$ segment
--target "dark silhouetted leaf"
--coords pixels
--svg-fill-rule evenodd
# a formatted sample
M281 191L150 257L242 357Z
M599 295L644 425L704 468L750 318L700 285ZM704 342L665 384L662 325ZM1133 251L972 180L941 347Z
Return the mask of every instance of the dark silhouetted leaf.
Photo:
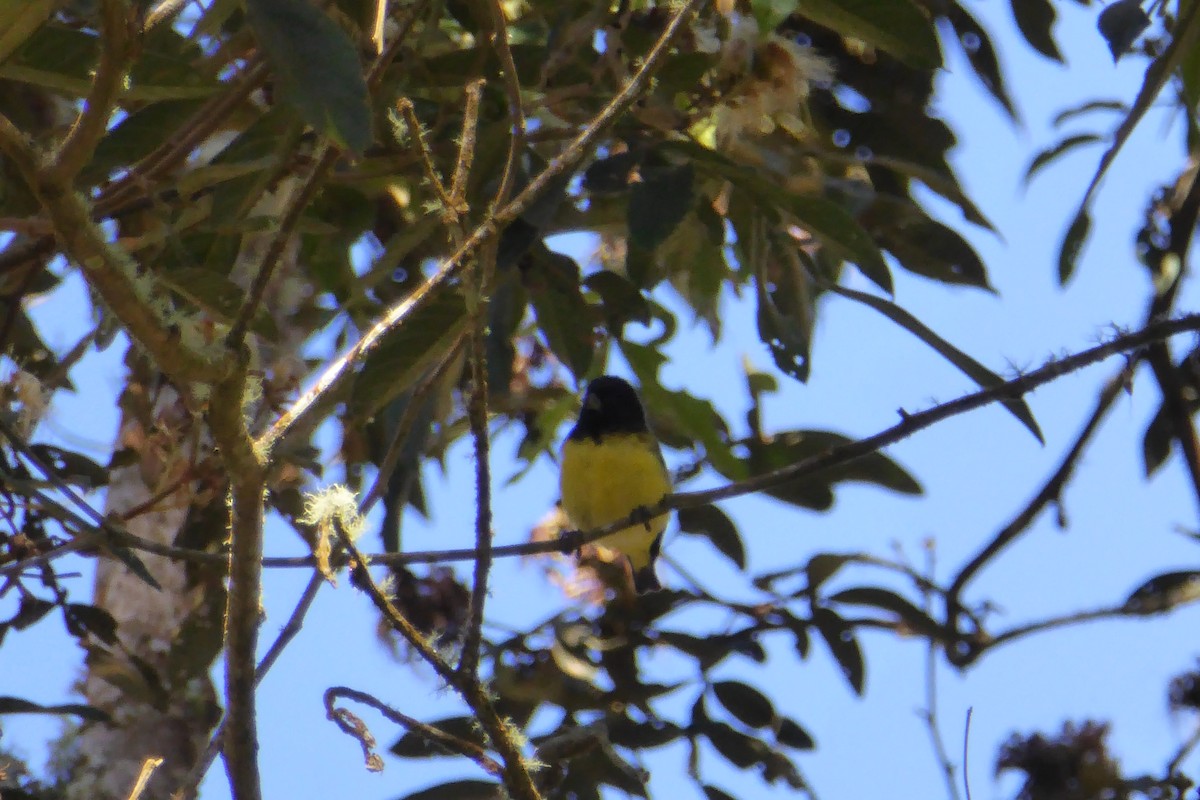
M781 744L795 749L806 750L815 750L815 740L803 727L793 720L787 717L783 717L779 719L776 731L776 740Z
M642 292L626 278L609 270L601 270L587 277L583 282L585 288L599 295L605 320L611 333L619 336L625 323L634 322L649 324L652 318L649 304Z
M88 489L101 487L108 484L108 470L91 459L79 453L48 444L31 444L29 448L40 460L51 468L57 477L69 483L80 484Z
M704 784L702 787L706 800L738 800L735 797L709 784Z
M1052 125L1058 127L1071 120L1096 111L1116 112L1123 114L1127 113L1129 109L1127 104L1119 100L1092 100L1064 110L1058 113L1052 120Z
M848 298L864 304L878 311L919 338L984 389L993 389L1005 383L1004 379L943 339L906 311L888 300L830 284L829 290ZM1021 399L1002 400L1002 405L1030 431L1038 441L1044 444L1042 433L1026 402Z
M926 613L905 598L889 590L878 587L855 587L837 592L826 599L831 602L871 606L896 614L912 633L932 637L941 630L940 626Z
M595 337L592 311L580 290L580 269L577 263L569 257L549 250L542 245L536 248L530 258L531 266L523 272L523 281L536 314L539 327L544 334L551 349L572 371L578 379L587 374L595 353Z
M329 136L350 150L360 154L372 143L371 122L367 88L355 47L345 32L310 0L245 0L247 18L271 64L286 100L295 106L304 120L316 130Z
M1162 613L1187 603L1200 599L1200 571L1179 571L1161 574L1145 582L1130 594L1123 608L1128 612L1142 614Z
M959 3L950 3L946 9L946 18L951 24L974 72L987 89L1001 105L1012 119L1017 119L1016 110L1005 84L1004 79L995 50L986 31L972 15Z
M767 727L773 723L776 717L773 705L768 698L756 689L744 683L733 681L718 681L711 686L717 698L725 709L733 716L747 726L753 728Z
M56 605L51 602L28 594L21 597L17 611L6 623L17 630L22 630L34 624L43 618Z
M815 594L825 582L835 574L846 564L853 560L850 556L833 553L820 553L811 557L805 567L805 573L807 578L806 593Z
M1151 24L1151 19L1142 8L1142 0L1118 0L1103 9L1098 17L1097 24L1099 31L1106 41L1115 61L1130 51L1133 44Z
M1069 136L1052 146L1041 151L1034 157L1026 171L1024 180L1027 185L1038 171L1051 163L1054 159L1079 146L1103 141L1103 137L1097 134L1088 133Z
M644 152L627 151L593 161L583 173L583 189L590 194L612 194L626 192L644 159Z
M111 721L111 717L105 712L95 707L83 704L71 704L43 705L19 698L8 696L0 696L0 715L7 714L46 714L57 715L70 714L86 720L106 723Z
M691 209L695 201L693 184L695 176L693 166L689 163L677 166L657 166L644 168L641 174L641 180L632 184L627 219L631 245L651 251L668 238Z
M732 561L739 569L744 571L746 566L746 557L744 545L733 521L722 511L714 505L680 509L677 513L681 532L707 538L716 549Z
M822 510L829 508L833 502L833 487L840 482L857 481L871 483L903 494L920 494L922 490L914 478L894 461L881 453L875 452L862 458L797 479L774 485L764 490L770 496L801 507ZM826 431L800 430L778 432L768 441L754 439L741 441L751 451L748 459L751 475L761 475L824 454L833 449L850 444L852 440L842 435Z
M865 681L865 667L861 650L853 631L845 621L831 610L824 608L815 608L813 614L813 624L825 641L851 687L859 696L863 693Z
M1010 0L1013 15L1022 34L1028 43L1046 57L1061 63L1063 59L1051 33L1056 17L1056 13L1050 0Z
M882 3L871 0L806 0L796 8L800 14L847 37L858 39L886 51L910 66L920 69L933 69L942 66L942 55L932 21L918 5L907 0L891 0Z
M407 731L388 750L398 757L415 758L454 755L456 754L417 731ZM429 724L433 727L463 741L472 743L482 748L486 746L484 736L474 719L470 717L450 717Z
M494 800L501 795L502 784L487 781L475 780L461 780L430 787L405 796L402 800Z
M117 640L117 623L110 613L105 610L95 606L73 603L68 603L63 608L63 614L64 622L69 633L77 638L81 638L90 633L106 644L114 644Z
M1068 228L1060 249L1058 264L1058 277L1060 285L1066 285L1072 276L1077 265L1077 261L1091 226L1091 219L1089 209L1085 205L1080 207L1074 219Z
M1161 404L1145 431L1143 437L1143 462L1145 474L1148 478L1160 468L1169 456L1174 439L1173 432L1173 427L1164 404Z
M607 724L608 738L612 744L637 750L664 746L678 740L684 733L683 729L671 722L662 720L635 722L626 715L614 720L610 719Z
M723 757L735 766L744 770L761 762L766 747L762 742L721 722L709 721L701 728L704 734Z

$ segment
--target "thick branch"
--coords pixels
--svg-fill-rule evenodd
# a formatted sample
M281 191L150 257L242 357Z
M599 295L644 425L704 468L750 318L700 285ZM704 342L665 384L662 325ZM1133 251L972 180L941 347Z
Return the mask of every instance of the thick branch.
M101 5L100 59L95 72L91 88L82 109L61 145L50 171L51 180L64 185L68 185L91 159L96 147L105 134L109 120L123 86L134 53L133 18L132 10L127 0L104 0Z
M265 480L265 465L255 449L247 427L243 407L245 396L245 368L214 388L209 423L223 462L230 475L232 501L230 530L229 581L225 627L226 683L226 733L223 739L223 751L233 797L237 800L261 800L261 784L257 757L258 753L256 701L256 655L260 614Z
M155 289L148 276L140 274L138 265L116 245L107 241L103 232L93 220L91 210L83 196L76 192L70 181L62 179L37 151L33 143L4 116L0 114L0 149L6 153L18 169L50 219L66 253L81 267L88 281L122 323L129 335L151 355L160 369L178 385L219 380L227 371L226 364L217 357L199 353L179 338L178 330L153 307Z

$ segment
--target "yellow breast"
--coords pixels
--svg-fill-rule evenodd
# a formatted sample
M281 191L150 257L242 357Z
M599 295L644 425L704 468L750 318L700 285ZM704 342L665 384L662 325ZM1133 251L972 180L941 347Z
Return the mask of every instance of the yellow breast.
M614 434L603 437L601 444L589 439L567 440L562 452L561 491L564 510L574 527L585 530L601 527L627 516L636 508L653 506L671 491L669 475L652 438L647 434ZM668 514L653 518L649 526L637 525L617 531L598 543L628 555L636 570L648 564L651 543L666 527Z

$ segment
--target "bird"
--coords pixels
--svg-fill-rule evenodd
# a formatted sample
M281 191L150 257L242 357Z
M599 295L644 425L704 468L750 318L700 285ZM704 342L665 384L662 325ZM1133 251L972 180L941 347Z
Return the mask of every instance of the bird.
M606 375L594 379L588 384L577 421L564 442L561 460L560 485L563 510L573 528L584 531L601 528L656 504L672 491L671 479L655 437L648 427L643 406L634 388L622 378ZM632 568L634 588L638 594L662 588L654 569L670 514L662 514L614 532L595 543L624 555Z

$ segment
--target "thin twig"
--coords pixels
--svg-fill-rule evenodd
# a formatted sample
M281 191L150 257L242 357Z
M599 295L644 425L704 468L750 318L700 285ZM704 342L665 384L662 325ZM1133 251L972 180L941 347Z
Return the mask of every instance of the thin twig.
M368 595L392 626L447 684L457 691L474 713L478 721L503 761L502 772L507 789L514 796L523 800L540 800L540 795L525 764L522 753L509 727L496 711L488 692L475 676L455 671L395 607L371 577L367 564L340 523L335 520L334 525L339 540L351 556L353 567Z
M401 97L397 102L397 108L404 118L417 151L427 181L442 206L444 216L450 218L446 221L452 225L457 222L462 211L451 198L433 163L433 154L426 140L423 126L416 115L413 103L406 97ZM468 90L468 99L471 95Z
M955 766L952 762L941 735L938 713L937 669L938 665L937 653L941 646L936 638L930 637L926 650L925 677L926 709L923 716L927 725L935 756L944 775L950 800L960 800L956 784ZM933 584L936 573L936 553L932 546L927 546L926 551L925 580L926 584ZM932 613L933 592L922 590L922 609L928 614Z
M475 263L476 283L472 293L474 297L469 354L471 385L468 413L474 446L476 490L476 551L469 611L459 668L461 673L475 681L482 635L483 610L487 594L487 581L492 562L491 551L493 541L491 497L490 450L488 425L489 415L485 329L487 318L488 269L483 263L488 260L494 265L496 250L493 242L487 242Z
M355 737L363 744L364 740L356 726L347 729L334 706L334 702L340 698L355 700L377 710L391 721L401 725L431 742L449 751L469 758L489 774L498 777L503 771L501 765L488 755L482 747L474 743L452 735L438 728L419 721L389 706L370 694L342 686L328 688L323 696L328 718L338 723L342 730Z
M230 549L228 563L229 584L226 607L224 636L225 654L226 733L222 740L224 758L234 800L261 800L261 790L258 751L255 675L261 599L262 560L266 466L249 433L246 418L242 411L246 387L245 356L236 374L214 386L208 424L230 477Z
M1079 462L1081 456L1122 390L1126 387L1136 365L1136 359L1130 359L1122 370L1109 379L1101 391L1094 409L1088 420L1056 470L1038 492L1014 518L989 541L956 575L950 586L947 600L948 618L952 624L961 609L961 595L970 580L1003 549L1027 529L1046 506L1060 498L1063 490Z
M506 201L515 184L517 159L524 149L526 123L522 105L519 77L508 41L507 21L499 0L481 0L485 8L485 13L491 20L491 41L500 63L502 78L508 104L508 113L511 121L510 142L500 184L493 202L494 208ZM454 187L459 190L458 172L456 172Z
M963 779L965 795L966 800L972 800L970 786L969 763L969 739L973 714L973 707L967 707L963 743Z
M1166 774L1166 782L1178 775L1183 762L1197 746L1200 746L1200 724L1198 724L1188 739L1180 747L1172 758L1167 767Z
M1187 332L1200 331L1200 315L1189 315L1177 319L1157 321L1140 330L1115 337L1110 341L1054 362L994 388L975 392L921 412L906 415L901 422L872 436L837 447L775 471L708 490L670 495L652 508L599 529L585 532L567 532L558 540L492 547L492 557L520 556L556 552L568 553L637 522L647 514L655 517L673 509L703 506L716 501L758 492L783 483L800 480L824 470L848 463L902 440L941 421L1011 397L1019 397L1063 376L1118 354L1143 348L1150 341ZM206 563L216 563L228 557L217 554L151 543L109 525L103 536L110 536L119 544L171 558ZM472 560L478 555L474 548L370 555L362 557L367 565L388 564L435 563ZM271 568L312 568L316 563L312 556L263 558L263 566ZM9 576L57 557L57 551L0 567L0 577ZM80 531L89 529L85 523Z

